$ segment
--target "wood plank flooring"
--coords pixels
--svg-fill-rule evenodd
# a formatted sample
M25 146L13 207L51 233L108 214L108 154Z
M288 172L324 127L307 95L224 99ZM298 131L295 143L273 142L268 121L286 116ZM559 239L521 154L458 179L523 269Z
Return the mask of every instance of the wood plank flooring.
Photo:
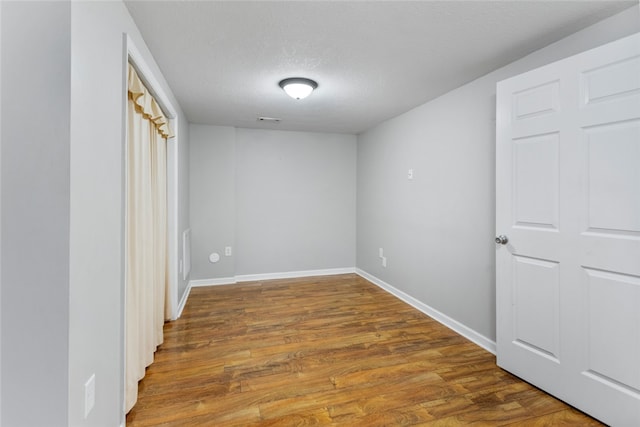
M358 276L342 275L280 280L193 289L181 319L165 325L165 340L139 386L139 400L127 417L127 426L298 426L321 425L348 426L451 426L464 424L553 426L562 425L595 426L600 423L498 368L493 355Z

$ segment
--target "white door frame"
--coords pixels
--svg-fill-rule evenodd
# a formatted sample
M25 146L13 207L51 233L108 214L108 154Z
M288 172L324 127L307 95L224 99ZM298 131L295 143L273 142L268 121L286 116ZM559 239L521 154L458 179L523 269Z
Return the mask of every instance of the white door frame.
M167 166L168 244L168 263L169 300L171 319L175 320L177 311L178 273L179 248L178 229L178 170L179 164L178 160L179 128L181 124L178 118L177 110L164 91L130 36L126 35L126 48L128 60L138 72L139 76L152 94L169 120L176 137L167 140Z
M165 92L142 54L131 37L126 32L123 36L124 49L123 68L123 89L124 93L123 112L123 169L122 213L123 217L122 255L121 302L121 341L122 345L121 364L122 368L121 377L121 387L123 411L124 413L126 342L125 338L126 312L126 258L127 254L125 241L126 235L126 221L127 203L126 190L127 186L126 175L128 161L126 153L127 112L127 101L128 97L127 88L128 63L132 64L146 87L150 91L169 120L170 125L174 131L175 137L167 140L167 219L168 277L169 297L167 302L170 308L170 319L175 320L178 316L178 281L179 243L178 235L179 231L178 214L179 187L178 183L179 153L178 147L180 122L175 105L171 101Z

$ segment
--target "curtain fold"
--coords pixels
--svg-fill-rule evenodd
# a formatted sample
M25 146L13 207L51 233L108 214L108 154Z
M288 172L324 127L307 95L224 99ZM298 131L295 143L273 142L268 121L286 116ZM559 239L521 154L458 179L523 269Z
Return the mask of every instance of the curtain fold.
M167 283L167 224L166 139L173 136L168 121L155 100L146 88L131 65L129 64L127 120L127 231L126 241L127 249L126 272L125 379L126 413L132 408L137 400L138 382L145 376L145 370L153 361L154 353L163 340L163 326L165 318L165 299Z
M161 136L166 139L174 137L174 135L167 119L159 105L153 96L146 87L131 64L128 64L128 92L130 97L134 102L137 110L145 118L155 124L156 127Z

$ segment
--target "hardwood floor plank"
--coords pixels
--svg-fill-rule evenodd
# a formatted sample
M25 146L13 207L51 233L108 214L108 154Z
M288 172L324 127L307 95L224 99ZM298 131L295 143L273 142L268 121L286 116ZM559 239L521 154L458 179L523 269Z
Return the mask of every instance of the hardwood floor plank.
M193 289L181 319L165 325L165 338L139 387L139 400L127 417L127 426L400 426L427 425L431 426L484 425L602 425L594 420L497 367L493 355L360 277L350 274L346 275L277 280Z

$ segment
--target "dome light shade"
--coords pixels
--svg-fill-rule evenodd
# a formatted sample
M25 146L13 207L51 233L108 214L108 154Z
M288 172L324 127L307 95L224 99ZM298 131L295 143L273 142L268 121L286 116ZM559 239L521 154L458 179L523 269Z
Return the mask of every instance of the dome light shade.
M314 81L310 79L304 78L288 78L279 82L279 86L291 97L295 99L301 99L305 98L310 95L313 90L317 88L318 84Z

